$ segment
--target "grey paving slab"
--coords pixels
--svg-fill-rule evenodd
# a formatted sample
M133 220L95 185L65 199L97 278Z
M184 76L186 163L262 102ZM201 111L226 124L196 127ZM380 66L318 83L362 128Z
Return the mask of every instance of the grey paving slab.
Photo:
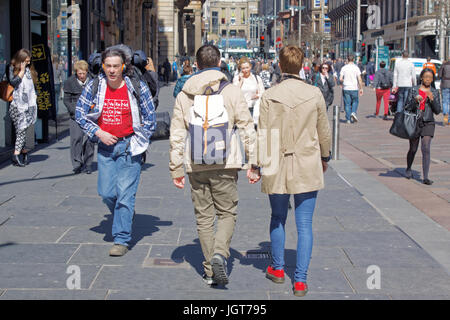
M205 289L201 291L193 290L175 290L177 291L167 290L154 291L148 290L143 291L137 290L121 290L113 291L108 295L107 300L244 300L268 300L268 293L264 292L247 292L239 291L239 292L227 290L217 290L213 288L210 288L205 285ZM188 302L186 306L189 306Z
M380 280L381 289L368 289L367 282L369 278L374 273L367 273L367 268L356 268L343 268L343 271L357 293L371 293L375 292L383 294L399 294L430 295L450 295L450 278L443 268L437 268L427 269L425 273L423 268L410 268L406 267L400 268L380 267Z
M424 294L419 294L415 295L411 294L394 294L392 295L391 296L392 300L432 300L439 301L446 300L450 300L450 295L444 295Z
M269 299L272 300L318 300L343 300L341 301L350 300L391 300L391 297L389 295L377 294L363 294L341 293L317 293L309 291L307 295L303 297L298 297L294 296L291 289L291 291L281 292L269 292Z
M4 263L66 263L78 248L78 245L50 244L30 244L8 243L0 243L0 265Z
M21 243L54 243L69 229L66 227L56 227L34 226L32 227L12 226L5 225L0 227L0 243L6 243L10 242Z
M372 246L374 247L358 248L343 248L343 249L355 267L367 267L375 264L381 267L389 267L393 268L397 267L414 268L434 268L441 269L441 265L437 262L422 249L417 247L403 248L384 248Z
M25 290L19 290L9 289L2 295L0 295L0 300L105 300L107 294L107 290L86 290L88 289L80 290L57 289Z
M176 269L177 272L170 268L143 268L136 266L104 266L91 288L96 289L127 290L155 290L157 291L169 288L177 288L177 290L203 290L205 286L200 275L193 269Z
M404 234L393 228L393 231L352 231L330 232L316 232L314 239L315 245L338 247L369 247L376 246L386 248L386 247L399 248L412 246L413 248L417 244L414 242Z
M91 228L87 227L73 227L60 239L59 243L103 244L107 242L113 243L112 230L112 224L104 220L99 225ZM177 244L180 232L179 228L159 227L154 225L150 225L147 227L133 227L131 245L139 244Z
M69 265L63 264L1 264L0 273L0 287L10 289L41 289L52 288L67 289L67 280L72 274L67 273ZM86 265L80 265L80 281L81 289L88 289L100 269L100 266Z
M69 212L67 207L49 210L44 209L28 210L23 210L23 212L15 212L7 224L9 226L48 226L59 227L82 226L92 226L101 221L101 215L98 213L87 212L78 208L76 212L71 211Z
M112 244L103 244L99 245L95 244L82 244L68 262L68 264L83 265L142 265L150 250L151 246L147 245L136 245L129 250L125 256L119 257L109 257L109 251Z
M99 208L104 210L106 206L102 201L100 197L96 196L74 196L70 195L72 196L66 196L66 197L59 205L59 206L66 207L92 207Z

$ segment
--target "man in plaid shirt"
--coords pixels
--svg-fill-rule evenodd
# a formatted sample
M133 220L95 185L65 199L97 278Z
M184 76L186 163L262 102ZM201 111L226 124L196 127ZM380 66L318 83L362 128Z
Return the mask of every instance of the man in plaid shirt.
M155 130L156 124L154 109L151 94L147 85L142 81L137 82L130 76L133 72L133 67L128 63L124 52L116 48L108 48L102 55L102 71L97 80L90 81L84 90L77 104L75 117L78 124L91 140L98 142L98 192L113 215L112 234L114 238L114 245L109 252L110 256L122 256L128 251L131 235L135 204L135 197L140 180L142 154L146 151L150 143L150 139Z

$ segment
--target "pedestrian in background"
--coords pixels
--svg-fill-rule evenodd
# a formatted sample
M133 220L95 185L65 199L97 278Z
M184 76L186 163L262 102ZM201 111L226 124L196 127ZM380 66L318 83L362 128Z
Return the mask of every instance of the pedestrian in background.
M294 194L295 208L295 218L298 236L296 266L294 277L293 292L295 296L303 296L308 292L307 277L313 244L312 219L315 208L318 191L324 187L324 178L323 174L327 169L327 163L330 159L331 135L324 98L319 89L305 83L297 76L302 66L304 54L300 48L293 46L287 46L280 49L280 67L283 73L283 79L280 84L266 91L262 98L260 115L258 127L258 163L262 171L262 192L268 194L272 211L270 226L270 232L272 260L266 271L266 277L277 283L283 283L285 279L284 272L285 262L284 258L285 250L285 227L287 216L290 196ZM274 142L272 133L279 132L279 140ZM255 168L251 172L259 174L259 170ZM249 183L257 182L249 176Z
M176 81L178 80L178 66L176 60L174 60L172 64L172 68L173 80Z
M396 59L395 64L393 78L393 89L392 91L394 94L398 92L397 112L402 112L405 105L410 91L413 86L416 86L417 82L415 71L415 68L412 62L408 59L409 55L408 51L403 51L402 55L402 59Z
M343 90L343 94L346 116L346 123L354 123L358 121L357 115L357 111L359 102L358 89L359 84L359 95L362 96L363 92L363 83L361 77L361 72L357 65L354 64L354 57L351 55L347 58L349 63L342 67L340 74L340 81L342 84Z
M246 57L242 57L239 61L238 67L239 69L239 74L235 76L233 80L233 84L239 87L243 93L250 111L254 120L256 126L258 122L259 112L259 106L261 97L265 90L262 80L259 75L254 75L251 71L251 65L250 60Z
M389 70L385 69L386 63L383 61L379 64L380 68L375 74L374 80L372 85L376 94L376 106L375 117L378 116L381 104L381 99L384 99L384 113L383 120L388 120L387 116L389 112L389 99L390 93L392 86L393 78L392 74Z
M437 75L436 68L435 64L431 62L431 57L427 57L427 62L423 64L423 69L427 69L427 68L432 70L435 76Z
M170 82L171 69L171 65L168 59L169 58L166 58L164 63L163 64L164 74L163 72L164 78L165 83L166 81L166 85L168 85L169 80Z
M64 68L63 63L56 54L55 56L54 54L53 61L53 72L54 80L55 96L56 110L56 114L58 114L59 106L59 102L61 94L63 80L65 79L65 72Z
M88 175L92 173L92 165L95 149L95 145L82 130L75 120L76 105L78 100L87 84L91 79L88 75L89 64L83 60L79 60L74 66L75 74L69 77L64 84L64 103L69 113L70 117L69 130L70 128L70 155L74 173L78 175L84 169Z
M373 57L372 59L371 57L369 61L367 64L365 69L366 73L366 84L365 82L366 87L370 86L371 82L374 80L375 70L375 65Z
M327 63L322 63L319 68L319 72L317 73L313 83L313 85L319 88L323 95L325 100L326 106L328 111L329 106L331 106L334 100L334 90L335 84L333 75L330 71L330 65Z
M230 244L236 223L238 199L237 181L238 177L238 172L242 167L242 157L239 144L234 129L228 143L215 140L210 148L226 148L227 154L225 161L216 162L212 161L207 164L193 159L191 151L185 156L187 136L190 132L190 150L203 150L203 141L192 134L191 130L193 117L197 114L201 117L207 112L218 107L222 99L221 114L228 114L227 121L229 129L236 127L239 131L245 153L247 159L254 159L253 165L257 165L254 153L256 146L256 135L253 122L243 93L235 86L228 83L226 76L219 70L221 54L218 48L212 45L204 45L197 52L196 56L200 72L192 76L185 84L182 91L178 94L173 111L170 133L170 171L174 185L178 188L183 189L185 185L185 173L184 166L189 177L199 239L204 258L203 265L204 270L203 281L209 285L220 284L224 285L228 283L227 260L230 256ZM209 108L201 101L209 101L205 96L214 99L213 91L222 96ZM214 224L217 216L216 232Z
M263 82L265 90L266 90L271 87L270 77L269 66L268 64L263 64L262 66L262 70L260 74L259 74Z
M12 159L13 165L23 167L29 163L28 150L34 146L27 147L26 144L27 129L31 127L36 122L37 116L37 98L34 85L37 81L37 73L31 62L31 52L26 49L20 49L13 57L10 64L7 68L7 79L10 85L14 88L13 95L13 100L9 107L9 114L14 125L16 136L15 147Z
M438 115L441 111L439 92L431 86L434 80L434 72L430 69L424 69L420 75L420 85L411 89L409 92L407 100L408 104L406 107L414 112L419 109L422 115L419 119L417 124L420 129L420 133L419 137L409 140L410 146L407 156L407 166L405 174L408 179L412 178L412 166L416 152L417 152L420 140L422 141L421 146L422 156L423 184L430 185L434 182L428 178L431 158L430 152L431 148L431 142L434 136L435 130L435 125L434 114Z
M183 74L180 79L178 79L176 84L174 88L173 95L176 98L179 93L182 89L186 81L192 76L193 72L193 70L190 64L185 64L183 68Z
M127 60L125 52L117 48L107 48L102 54L102 62L103 68L98 77L99 81L97 93L93 94L93 80L88 83L78 101L75 114L77 122L90 139L98 142L98 191L113 217L112 235L114 239L114 244L109 252L109 256L122 256L127 253L129 245L132 239L132 227L135 210L135 199L140 179L142 155L147 149L156 126L154 107L149 89L145 81L136 81L130 78L134 71L131 62ZM135 93L140 90L139 96ZM135 88L139 85L139 89Z
M448 60L444 62L439 71L439 78L441 79L441 83L440 86L442 94L443 116L443 125L445 126L450 124L449 117L450 95L450 55Z

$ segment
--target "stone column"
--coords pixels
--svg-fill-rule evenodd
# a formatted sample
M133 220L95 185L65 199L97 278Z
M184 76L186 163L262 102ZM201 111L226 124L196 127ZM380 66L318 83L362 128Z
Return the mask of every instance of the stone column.
M174 37L174 47L173 51L174 55L175 56L180 54L179 45L179 9L175 7L174 10L174 18L173 16L174 23L173 27Z
M201 13L202 15L201 7L200 9L196 9L194 10L195 20L195 53L201 47L202 43L202 24Z

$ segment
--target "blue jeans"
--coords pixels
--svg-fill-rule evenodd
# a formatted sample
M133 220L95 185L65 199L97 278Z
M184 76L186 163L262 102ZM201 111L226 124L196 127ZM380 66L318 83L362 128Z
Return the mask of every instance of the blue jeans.
M351 114L354 113L356 114L358 109L359 99L358 90L343 90L344 103L346 115L346 120L349 121L351 120Z
M132 226L135 204L135 198L140 179L141 167L141 155L132 156L128 150L130 137L112 146L107 146L100 142L98 146L98 192L109 209L113 217L112 235L116 244L128 245L131 239Z
M448 115L449 113L450 95L450 88L443 88L441 89L442 93L442 97L443 113L444 115Z
M312 217L314 212L318 191L294 195L295 205L295 217L298 235L296 269L294 277L295 282L306 282L307 276L312 250L313 243L312 222ZM288 207L290 196L289 194L273 194L269 196L272 212L270 227L270 234L272 250L272 267L277 270L283 269L285 264L284 256L285 242L285 227L288 211Z
M398 92L397 113L398 112L402 112L407 102L406 100L407 100L409 92L411 89L411 87L399 87Z

